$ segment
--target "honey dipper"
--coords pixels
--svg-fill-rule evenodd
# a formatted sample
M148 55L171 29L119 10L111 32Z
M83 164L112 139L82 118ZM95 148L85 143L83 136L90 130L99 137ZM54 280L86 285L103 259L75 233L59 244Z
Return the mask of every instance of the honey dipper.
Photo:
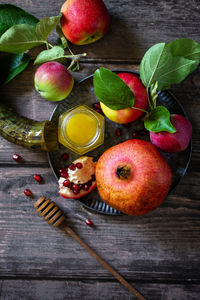
M106 262L87 245L71 228L66 225L66 218L62 210L52 201L50 199L46 199L44 195L34 204L34 208L38 208L36 210L44 220L55 227L59 226L63 229L72 237L83 247L106 269L125 287L135 296L140 300L147 300L134 288L118 273Z

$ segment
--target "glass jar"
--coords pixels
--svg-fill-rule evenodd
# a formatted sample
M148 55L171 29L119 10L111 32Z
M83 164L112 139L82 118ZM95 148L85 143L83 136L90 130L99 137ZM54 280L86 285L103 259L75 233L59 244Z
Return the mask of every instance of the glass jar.
M104 117L89 107L85 105L79 105L65 112L59 117L58 134L58 139L61 144L68 148L76 153L81 155L86 153L103 144L104 140L104 132L105 124Z

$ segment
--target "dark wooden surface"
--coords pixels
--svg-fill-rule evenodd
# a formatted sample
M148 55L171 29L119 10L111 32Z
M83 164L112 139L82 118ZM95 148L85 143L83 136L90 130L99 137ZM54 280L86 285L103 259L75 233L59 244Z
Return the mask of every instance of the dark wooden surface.
M109 263L149 300L161 299L166 300L198 300L200 296L200 242L199 238L200 232L200 143L200 68L182 83L172 88L173 92L182 103L190 118L193 126L193 147L192 160L186 175L179 185L157 210L143 217L110 217L92 213L81 206L78 202L65 200L58 196L58 186L48 164L46 153L37 153L13 144L0 138L0 172L1 176L0 193L0 300L32 299L36 300L75 299L136 299L71 238L58 229L54 229L40 219L33 209L33 200L27 199L22 192L29 187L34 193L35 200L43 194L56 201L65 211L69 219L69 225L99 254ZM72 47L76 53L87 52L88 56L81 62L81 71L73 75L78 80L91 73L100 66L116 69L137 70L141 58L147 49L155 43L166 41L181 37L190 37L200 43L200 2L196 0L159 1L105 0L111 16L111 28L106 36L95 44L79 47ZM21 114L38 120L49 119L55 104L44 100L34 91L33 84L35 67L31 66L1 90L1 100ZM0 2L18 5L39 18L58 14L63 1L59 0L14 0ZM14 152L20 153L24 158L24 164L16 164L11 157ZM91 218L96 228L87 227L77 215ZM46 183L38 185L33 178L33 173L41 173ZM51 37L52 44L57 41L54 33Z

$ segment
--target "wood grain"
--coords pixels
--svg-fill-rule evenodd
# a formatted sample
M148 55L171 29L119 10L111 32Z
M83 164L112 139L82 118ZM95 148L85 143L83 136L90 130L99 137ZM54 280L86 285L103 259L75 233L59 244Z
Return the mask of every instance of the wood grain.
M199 262L200 242L200 205L199 201L200 187L200 100L200 68L199 68L182 83L172 87L173 94L178 98L188 115L193 126L193 150L191 163L184 178L176 189L167 198L160 207L150 214L142 217L132 217L126 216L112 217L93 213L80 205L78 201L66 200L59 196L57 183L49 167L46 153L39 153L20 147L0 138L0 300L37 299L109 299L133 299L121 285L114 281L110 275L71 238L58 229L53 228L41 220L33 208L34 201L44 194L54 200L67 214L69 224L83 239L89 245L148 299L158 300L198 300L200 292L200 266ZM87 56L80 64L80 72L73 73L76 82L95 71L98 67L103 66L112 69L138 70L140 61L146 50L156 42L168 42L175 38L188 37L200 42L199 11L200 5L198 0L159 1L105 0L111 16L111 28L106 36L94 44L80 47L72 46L74 53L88 52ZM1 88L0 95L2 101L22 115L39 120L49 119L56 104L44 100L34 91L33 80L36 67L30 64L28 68L7 85ZM58 15L63 0L8 0L0 2L17 5L40 18L47 16ZM20 153L24 159L19 165L11 159L13 153ZM44 183L39 184L32 178L36 172L44 177ZM34 195L33 199L27 198L23 192L25 188L30 188ZM82 218L91 218L96 227L87 227ZM50 37L51 43L56 43L57 37L54 32ZM31 54L36 55L38 50L34 50Z

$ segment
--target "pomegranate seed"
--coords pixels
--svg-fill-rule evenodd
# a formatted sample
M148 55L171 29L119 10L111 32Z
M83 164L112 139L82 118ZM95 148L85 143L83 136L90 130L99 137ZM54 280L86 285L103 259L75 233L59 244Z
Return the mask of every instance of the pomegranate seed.
M92 174L91 179L92 177L92 181L95 181L96 179L95 174Z
M93 107L96 109L101 109L100 103L98 102L94 103L93 102Z
M29 197L31 197L33 194L32 193L29 189L25 189L24 192L25 195Z
M70 170L75 170L76 169L76 165L72 163L69 167Z
M132 138L137 138L139 134L137 133L139 132L133 132L132 136L134 137Z
M63 168L59 170L59 173L66 173L68 171L64 168Z
M121 136L122 132L123 131L119 128L118 127L115 131L116 136Z
M68 189L69 187L72 191L73 190L73 186L75 184L72 182L70 182L68 186Z
M86 219L85 221L86 225L91 226L93 226L93 222L89 219Z
M82 169L83 167L82 163L76 163L76 167L79 169Z
M68 176L69 176L67 172L63 173L60 174L61 177L68 178Z
M80 189L83 189L84 184L80 184L78 185Z
M87 183L87 185L91 186L92 184L92 180L89 180Z
M63 183L63 186L68 187L69 187L69 186L71 182L69 180L65 180Z
M15 155L14 153L12 157L14 161L18 162L22 160L22 157L18 154L15 153Z
M66 160L69 158L69 154L65 153L64 152L61 156L61 159Z
M83 190L87 191L88 189L89 191L90 186L88 184L84 184L83 186Z
M35 174L34 177L35 180L40 183L43 179L41 175L37 174Z
M74 184L73 187L73 193L77 195L80 191L80 189L78 185L76 184Z
M104 112L100 109L96 109L96 113L97 112L101 114Z

